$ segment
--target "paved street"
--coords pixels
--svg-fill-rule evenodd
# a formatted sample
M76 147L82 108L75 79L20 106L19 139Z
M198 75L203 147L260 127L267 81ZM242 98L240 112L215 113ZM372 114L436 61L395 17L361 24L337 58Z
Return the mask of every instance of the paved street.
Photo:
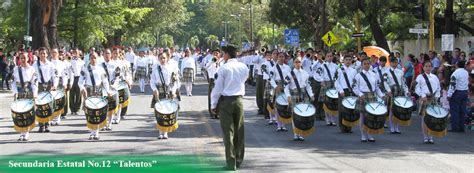
M246 145L245 160L240 171L245 172L432 172L474 172L474 132L460 133L450 133L447 137L435 139L436 145L422 144L422 135L420 131L420 118L415 116L411 127L402 128L402 135L383 134L376 137L377 143L360 143L359 128L354 129L352 134L341 134L337 127L326 127L324 122L320 121L315 122L316 131L303 142L296 142L292 140L291 127L287 125L289 132L276 132L276 127L267 125L262 116L256 115L257 109L255 102L255 87L247 86L247 92L244 98L245 112L245 123ZM89 134L85 125L86 120L83 115L75 116L68 115L60 126L53 126L50 133L37 133L37 127L30 136L30 142L25 143L16 141L19 135L12 129L13 124L10 117L10 104L12 100L12 93L0 93L0 155L47 154L91 154L136 155L154 154L182 155L187 154L217 157L219 163L224 164L224 147L221 137L221 131L219 121L210 119L207 112L207 85L202 77L198 77L192 97L183 96L182 109L179 115L179 131L170 134L170 140L157 140L158 132L154 129L156 121L150 108L151 91L148 86L146 94L134 93L129 108L127 119L112 127L114 131L101 133L101 141L88 141ZM138 91L138 86L134 86L134 91Z

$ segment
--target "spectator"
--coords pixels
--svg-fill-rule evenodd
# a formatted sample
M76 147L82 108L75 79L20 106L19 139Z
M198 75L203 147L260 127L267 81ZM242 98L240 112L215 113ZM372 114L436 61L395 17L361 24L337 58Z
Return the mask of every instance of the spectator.
M407 61L405 66L404 77L405 77L406 85L410 87L411 88L412 81L414 77L414 55L410 54L407 57Z
M0 70L1 78L0 85L0 89L3 90L3 86L4 82L7 84L7 88L9 88L8 85L7 79L8 69L8 65L6 61L7 61L7 57L3 55L2 51L0 51Z
M430 58L433 65L432 73L435 74L439 73L438 72L439 66L440 68L441 63L438 57L437 58L437 53L434 51L429 51L429 58Z
M453 52L453 56L451 60L450 64L454 66L455 65L461 60L461 52L460 48L455 48Z
M464 132L465 119L466 113L466 107L468 96L469 77L469 73L465 69L465 61L461 60L456 64L456 69L451 77L451 81L450 86L448 92L448 97L450 109L451 119L451 132Z

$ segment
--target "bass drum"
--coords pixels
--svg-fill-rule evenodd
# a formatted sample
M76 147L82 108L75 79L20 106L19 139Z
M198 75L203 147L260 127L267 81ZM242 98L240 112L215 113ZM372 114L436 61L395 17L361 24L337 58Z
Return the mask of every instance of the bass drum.
M333 88L329 89L328 89L325 94L325 104L326 108L333 111L337 111L338 103L338 98L339 96L337 90Z
M392 110L393 114L392 121L393 121L401 125L407 126L410 125L411 121L411 114L413 109L414 103L410 97L398 96L393 99L392 106Z
M307 103L297 103L293 108L293 117L294 129L294 133L299 134L305 136L307 136L314 132L314 122L315 118L314 115L316 111L315 107L311 104Z
M108 109L107 114L108 118L111 118L113 114L115 114L118 110L119 102L118 98L118 94L117 90L113 89L111 89L108 91L112 93L112 96L108 96L108 93L104 90L102 90L103 94L107 99Z
M371 102L366 104L364 108L365 108L366 114L364 118L364 130L370 134L380 134L384 133L384 126L386 117L384 116L388 113L387 107L383 104L379 102Z
M130 103L130 90L127 83L123 81L121 82L120 83L118 88L119 98L119 103L121 107L119 108L123 109L121 111L121 115L119 116L125 116L127 112L128 106Z
M11 104L11 109L12 117L14 125L14 128L16 131L21 133L28 132L34 128L35 124L34 103L32 99L18 99Z
M53 95L49 92L42 92L40 93L39 93L36 100L35 99L36 110L35 114L36 116L36 120L40 123L47 123L53 119L54 105L54 99Z
M87 127L92 130L96 130L105 127L106 123L107 123L106 118L107 120L108 105L107 100L105 97L97 96L90 96L92 97L88 97L85 101L85 114L87 122Z
M154 107L155 109L155 117L157 121L157 123L156 128L161 132L171 132L175 131L178 127L177 119L178 113L179 104L176 101L168 99L163 99L156 103Z
M356 104L358 100L358 98L354 96L348 96L343 99L341 104L342 104L341 114L342 120L342 124L346 126L351 127L357 126L359 121L360 117L358 109L356 109Z
M445 109L440 106L436 105L428 105L426 109L426 116L423 117L424 126L428 133L430 135L438 137L442 137L446 135L447 134L447 130L446 125L448 121L448 118L449 112Z

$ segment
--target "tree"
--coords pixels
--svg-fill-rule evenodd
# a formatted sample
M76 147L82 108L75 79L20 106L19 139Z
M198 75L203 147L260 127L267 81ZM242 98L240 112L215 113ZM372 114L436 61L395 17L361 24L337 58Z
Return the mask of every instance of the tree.
M214 44L219 43L219 40L217 36L210 34L212 35L210 35L207 37L205 39L207 43L211 49L214 49Z
M174 43L173 36L166 34L164 34L160 36L160 46L165 47L173 47L174 45Z
M189 45L192 46L190 47L194 49L195 48L199 45L200 42L198 36L194 35L196 36L191 37L189 41Z
M39 0L37 1L32 1L31 5L31 9L29 9L31 12L31 31L33 39L32 44L32 48L36 49L40 47L53 48L59 48L58 37L57 23L58 17L58 12L62 4L62 0Z

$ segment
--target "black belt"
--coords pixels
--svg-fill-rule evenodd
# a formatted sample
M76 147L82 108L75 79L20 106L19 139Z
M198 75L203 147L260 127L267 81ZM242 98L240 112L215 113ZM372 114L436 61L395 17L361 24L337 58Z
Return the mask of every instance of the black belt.
M234 100L238 98L242 98L242 96L240 95L236 95L238 96L222 96L223 100Z

